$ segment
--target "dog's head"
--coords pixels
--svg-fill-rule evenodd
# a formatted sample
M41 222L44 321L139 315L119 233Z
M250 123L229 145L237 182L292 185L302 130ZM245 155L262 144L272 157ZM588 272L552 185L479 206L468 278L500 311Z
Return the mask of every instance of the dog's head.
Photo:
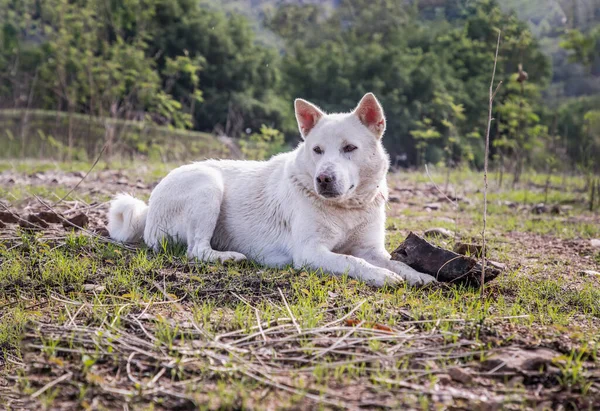
M311 178L312 188L317 195L326 200L341 203L353 199L368 197L377 191L378 185L385 176L389 165L388 157L381 143L386 124L383 110L373 93L368 93L361 100L357 106L351 113L337 114L327 114L313 104L301 99L295 100L295 112L300 132L305 141L300 154L303 171Z

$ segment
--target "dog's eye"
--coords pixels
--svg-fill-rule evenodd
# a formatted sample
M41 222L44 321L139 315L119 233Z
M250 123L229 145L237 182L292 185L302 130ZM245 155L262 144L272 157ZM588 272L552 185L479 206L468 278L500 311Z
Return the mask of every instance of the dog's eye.
M354 151L358 148L356 146L349 144L343 147L343 151L346 153L349 153Z
M313 151L317 154L322 154L323 152L323 151L319 146L315 146L313 149Z

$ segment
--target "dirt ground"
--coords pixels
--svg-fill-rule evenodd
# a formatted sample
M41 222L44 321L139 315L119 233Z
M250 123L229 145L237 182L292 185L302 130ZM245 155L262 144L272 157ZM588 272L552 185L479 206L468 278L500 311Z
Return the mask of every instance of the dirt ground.
M490 258L506 266L502 274L487 286L482 300L477 289L442 283L425 289L374 289L347 278L335 278L306 270L271 270L251 262L213 266L188 260L176 244L155 255L141 245L118 245L106 237L105 223L108 199L122 190L146 199L166 168L146 166L118 170L99 168L82 180L88 169L71 170L37 165L4 168L0 175L0 409L198 409L304 409L308 408L479 409L600 409L600 368L597 354L600 328L600 215L588 210L582 180L574 177L552 180L547 191L544 186L545 176L532 175L516 187L498 188L493 177L490 185L488 227ZM443 174L409 173L391 174L387 245L391 252L411 231L421 235L431 228L450 230L449 237L429 240L451 250L456 242L480 243L482 218L481 175L469 172L455 172L446 188Z

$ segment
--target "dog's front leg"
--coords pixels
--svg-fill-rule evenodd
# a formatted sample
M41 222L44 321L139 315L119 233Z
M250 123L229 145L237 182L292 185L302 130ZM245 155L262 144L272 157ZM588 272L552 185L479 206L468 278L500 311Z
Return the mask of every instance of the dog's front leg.
M294 265L296 268L307 267L314 269L321 269L325 272L337 275L342 275L347 273L351 278L361 280L371 285L379 287L386 285L396 285L403 282L402 278L391 270L371 264L363 259L354 256L338 254L331 251L325 246L321 245L314 245L305 247L294 255Z
M381 250L377 248L368 249L362 248L353 251L352 254L357 257L361 258L373 265L385 268L392 271L402 277L410 286L421 286L436 281L436 279L432 276L415 270L406 264L399 261L391 260L390 254L385 250Z

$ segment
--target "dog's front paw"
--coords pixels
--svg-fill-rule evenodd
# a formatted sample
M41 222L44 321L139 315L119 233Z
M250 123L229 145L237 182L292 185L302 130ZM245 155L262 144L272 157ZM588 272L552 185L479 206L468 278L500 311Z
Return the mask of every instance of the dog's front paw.
M404 278L409 286L419 287L438 281L433 276L423 273L417 271L406 273Z
M432 283L437 281L433 276L417 271L411 267L404 263L397 261L390 261L391 267L398 275L404 279L409 286L414 286L418 287L423 286L427 284Z
M377 269L370 273L369 278L364 278L365 282L373 286L377 287L392 286L392 287L401 285L405 281L402 277L392 271L385 269Z

